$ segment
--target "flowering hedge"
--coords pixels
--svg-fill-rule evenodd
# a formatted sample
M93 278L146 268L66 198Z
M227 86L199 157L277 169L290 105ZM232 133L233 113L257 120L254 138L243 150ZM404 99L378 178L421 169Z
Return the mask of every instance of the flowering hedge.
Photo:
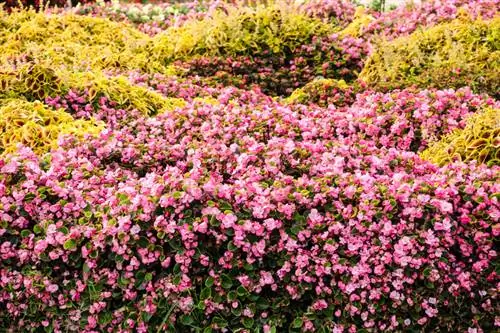
M258 92L238 94L227 88L219 93L218 105L194 102L187 107L151 119L102 104L96 111L113 129L83 143L69 137L60 142L61 148L42 158L22 149L17 156L1 162L0 188L2 207L1 247L2 327L47 327L54 329L143 331L160 329L183 330L198 327L216 330L225 327L246 329L322 331L343 328L424 329L481 327L485 330L493 329L496 274L494 240L498 230L497 167L457 164L441 169L423 161L386 136L383 124L374 123L370 135L381 139L379 143L341 133L347 126L338 119L339 114L298 105L292 108L270 101L259 105ZM464 99L473 105L492 103L466 92L431 92L438 110L450 103L467 110L455 97ZM366 104L382 102L380 111L396 118L401 109L376 96L366 95ZM346 118L362 119L355 107L345 110ZM433 120L433 112L422 112L423 124ZM439 135L441 127L431 127L429 135Z
M63 13L0 12L0 116L0 331L56 332L306 332L445 331L491 332L499 329L498 303L499 165L495 162L498 154L498 100L467 87L435 89L439 82L385 92L373 91L356 78L368 54L377 54L377 32L363 36L363 12L350 12L351 5L333 1L323 3L330 11L321 12L319 2L312 1L299 7L274 5L238 8L214 2L211 10L185 23L152 37L124 23ZM410 39L449 27L465 26L464 31L495 28L462 20L414 33ZM372 20L397 20L387 29L403 36L404 17L370 13ZM452 9L466 2L458 1L454 7L445 2L429 25L454 18ZM464 39L463 46L478 47L473 34ZM462 160L431 158L449 155L451 148ZM491 71L471 72L493 78L495 62ZM492 8L490 0L478 4L475 8ZM415 21L423 26L421 11ZM427 4L418 10L428 12Z
M360 39L349 36L341 38L337 33L322 38L314 36L311 41L291 50L289 54L277 55L267 49L258 55L226 57L197 57L188 61L175 63L177 67L184 69L183 75L187 77L200 76L204 78L203 83L214 85L214 84L231 85L242 88L251 85L258 85L266 94L285 96L290 95L294 89L302 86L319 76L330 78L344 79L349 82L355 80L362 69L364 59L369 51L369 46Z

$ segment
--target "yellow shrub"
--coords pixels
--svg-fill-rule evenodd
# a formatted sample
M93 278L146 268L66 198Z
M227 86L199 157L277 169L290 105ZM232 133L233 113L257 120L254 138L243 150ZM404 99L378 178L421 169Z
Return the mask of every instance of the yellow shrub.
M51 109L39 102L30 102L20 99L0 100L0 154L15 152L17 144L23 144L33 149L34 152L39 154L47 152L51 148L57 146L57 139L60 134L71 134L81 139L87 134L98 134L104 127L104 123L93 120L74 120L72 116L61 110L55 110Z
M5 87L4 91L0 91L0 96L17 98L21 96L29 100L42 100L49 96L66 95L70 89L82 92L88 90L91 103L97 102L100 97L107 97L111 100L117 102L119 107L127 109L136 109L146 115L153 115L160 112L173 110L177 107L182 107L187 103L183 100L176 98L167 98L158 93L151 91L146 88L134 85L123 77L107 77L99 71L78 72L73 73L63 69L52 70L49 64L32 63L21 66L8 68L4 66L4 70L0 70L0 86Z
M32 10L23 10L7 15L0 10L0 47L2 51L0 55L0 65L15 59L19 61L26 59L50 63L51 68L66 67L72 71L95 69L140 69L159 70L146 53L143 46L149 41L150 37L123 23L112 22L107 19L68 14L60 15L53 15L42 13L37 13Z
M491 108L474 115L469 118L465 129L455 131L432 145L421 154L422 158L439 165L443 165L456 160L468 161L473 160L490 165L500 165L500 109Z
M89 93L90 100L95 102L99 98L104 96L117 103L119 107L136 109L146 115L153 115L167 111L171 111L177 107L182 107L187 104L183 99L177 98L166 98L160 94L143 87L133 85L125 77L112 77L110 78L91 72L86 73L72 74L68 80L68 87L82 91L86 89Z
M294 5L282 1L271 4L258 4L252 7L246 6L226 6L225 11L219 10L213 15L202 20L195 20L187 22L181 27L173 27L155 37L148 47L149 53L165 63L177 59L185 59L196 55L215 56L256 55L265 57L265 52L282 55L299 46L308 43L315 36L323 36L332 31L332 27L316 18L312 18L300 13Z
M359 78L374 88L384 90L407 87L413 85L420 87L451 88L457 88L463 86L471 86L475 91L486 92L494 95L498 95L500 78L500 17L488 21L460 19L433 27L389 42L381 42L375 51L367 61Z

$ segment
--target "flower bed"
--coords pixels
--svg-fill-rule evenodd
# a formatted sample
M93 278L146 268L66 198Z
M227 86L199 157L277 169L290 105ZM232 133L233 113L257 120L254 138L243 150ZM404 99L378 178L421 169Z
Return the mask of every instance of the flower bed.
M414 23L419 26L440 25L410 34L402 29L408 8L382 14L363 12L344 2L316 2L299 5L235 6L213 2L211 10L150 37L127 23L59 12L0 12L0 96L0 330L35 332L335 332L426 331L491 332L499 329L498 302L499 173L498 156L500 102L494 97L496 62L471 66L470 76L452 86L448 76L410 75L399 68L400 62L390 63L403 84L393 91L390 80L360 80L357 74L373 65L383 33L374 28L371 34L362 34L367 14L374 20L399 20L387 29L408 39L388 42L395 52L405 52L397 43L432 40L447 27L459 27L466 31L495 29L481 21L459 20L447 9L474 5L462 2L418 6L423 13L436 11L440 16L423 24L421 11ZM456 44L470 49L479 47L473 33ZM492 79L466 88L470 78L479 75ZM479 16L486 16L497 3L484 1ZM429 42L433 53L448 52L440 43ZM414 55L405 54L408 64L422 60ZM417 78L420 87L408 87Z

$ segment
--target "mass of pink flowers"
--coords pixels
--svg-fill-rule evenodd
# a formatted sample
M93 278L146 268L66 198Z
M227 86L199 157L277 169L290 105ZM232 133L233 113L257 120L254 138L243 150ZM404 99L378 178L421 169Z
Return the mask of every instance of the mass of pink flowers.
M353 81L370 51L373 34L384 34L390 38L456 17L459 6L473 15L492 17L499 0L425 2L414 12L405 7L377 15L363 37L331 35L294 50L292 62L263 55L234 58L200 58L177 64L189 72L182 78L134 71L123 73L131 83L164 95L184 99L186 106L148 117L136 110L122 109L111 98L90 99L88 91L73 89L64 95L47 97L43 102L54 109L63 109L75 118L103 120L107 129L82 141L70 135L59 136L58 148L40 156L21 144L15 153L0 157L0 329L9 332L205 332L443 332L491 332L500 331L498 239L500 235L500 166L459 161L440 167L422 159L418 154L447 134L465 128L468 117L487 108L500 108L500 101L467 88L442 90L409 88L382 93L362 88L340 104L287 103L282 97L320 75L344 77ZM305 3L306 13L342 23L353 19L354 5L341 0L322 3L329 11L322 11L320 2ZM173 22L155 26L160 31ZM187 15L204 15L192 10Z
M499 324L496 303L498 281L495 239L499 234L498 167L456 163L441 169L420 159L414 152L421 150L431 138L464 126L464 119L476 109L497 103L466 88L456 91L398 91L386 94L363 92L351 106L337 109L302 105L285 106L258 92L226 88L212 92L219 102L208 104L194 98L186 107L150 118L115 108L113 102L102 98L97 105L87 104L85 94L74 93L46 101L57 107L63 106L77 117L94 116L108 123L108 130L82 143L70 137L60 138L60 148L41 158L21 146L17 155L0 161L0 257L0 304L4 310L0 320L3 327L48 327L58 332L78 328L87 332L114 331L129 332L154 330L187 329L193 325L217 329L263 327L266 332L291 327L302 331L417 330L451 327L464 330L491 331ZM2 321L14 317L15 323Z

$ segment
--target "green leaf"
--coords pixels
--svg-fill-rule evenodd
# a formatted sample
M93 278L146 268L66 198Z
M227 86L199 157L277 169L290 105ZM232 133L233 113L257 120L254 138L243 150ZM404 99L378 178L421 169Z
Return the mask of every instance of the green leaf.
M232 278L225 274L222 274L221 277L221 284L224 289L230 289L233 285L233 283Z
M245 328L249 328L248 329L252 328L254 323L254 319L252 318L244 317L242 321L243 321L243 326L244 324Z
M177 200L181 198L182 198L183 194L183 192L177 191L173 193L173 198Z
M143 248L147 248L149 244L149 240L145 237L140 237L138 241L137 240L137 245L138 243L139 247Z
M293 235L298 235L300 231L304 230L303 229L303 227L299 225L294 225L290 230Z
M237 247L236 247L232 241L228 243L227 248L229 251L233 252L237 250L239 248Z
M182 315L180 318L181 325L182 324L186 326L192 325L191 324L195 321L190 317L192 316L186 315Z
M104 312L106 313L101 313L98 318L98 321L100 325L106 325L112 321L112 314L109 312Z
M146 276L146 272L145 274L143 270L136 272L135 274L135 278L140 281L142 282Z
M208 288L212 287L214 283L214 278L212 277L208 277L205 282L205 286Z
M73 239L68 239L68 240L64 242L63 247L66 250L72 250L76 248L76 241Z
M225 201L221 201L219 207L219 208L221 211L232 210L232 205Z
M26 238L30 236L31 235L31 231L26 229L24 230L22 230L21 233L20 232L22 238Z
M238 296L244 296L248 294L248 292L245 287L241 286L240 285L237 289L237 292Z
M118 280L118 284L123 287L126 287L130 282L130 281L122 276L120 276L120 278Z
M119 193L118 192L117 197L120 203L120 205L126 205L130 203L130 201L127 194L123 193Z
M39 225L35 225L33 228L33 230L35 234L39 234L43 232L42 226L41 228Z
M261 297L258 301L256 305L258 309L263 310L268 309L270 305L268 300L265 298Z
M145 277L144 278L145 281L151 281L153 277L152 273L146 273Z
M205 288L203 288L200 294L200 299L204 300L210 298L212 294L212 292L211 288L207 287Z
M237 299L238 295L236 291L232 291L228 292L227 296L229 301L233 301Z
M25 195L24 200L26 202L30 202L37 196L33 193L29 193Z
M220 317L215 317L212 319L212 323L216 324L219 328L225 328L228 324L226 320L224 318Z
M296 318L292 323L292 327L295 328L301 328L303 324L303 320L300 318Z

